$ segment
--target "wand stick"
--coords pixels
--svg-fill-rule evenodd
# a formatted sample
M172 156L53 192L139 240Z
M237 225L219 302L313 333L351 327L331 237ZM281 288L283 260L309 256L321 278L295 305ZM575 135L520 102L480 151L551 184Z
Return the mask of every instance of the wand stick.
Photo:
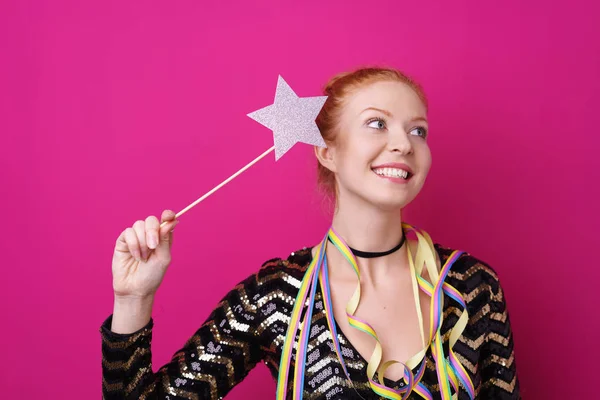
M228 178L215 187L192 203L185 208L180 211L176 214L176 219L212 194L242 173L274 150L276 146L273 146L270 148L243 167ZM160 226L163 226L168 222L164 221Z

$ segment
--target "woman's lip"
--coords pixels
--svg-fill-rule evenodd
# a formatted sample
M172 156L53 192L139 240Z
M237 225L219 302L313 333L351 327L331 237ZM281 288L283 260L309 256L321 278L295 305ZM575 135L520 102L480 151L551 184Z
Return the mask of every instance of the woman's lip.
M372 169L389 168L393 168L405 170L405 171L409 172L409 175L413 175L413 171L412 170L409 166L403 163L384 163L386 164L381 164L376 166L372 166Z
M378 177L389 180L395 183L404 184L408 183L412 177L414 175L410 174L408 175L407 179L401 178L392 177L381 175L375 173Z

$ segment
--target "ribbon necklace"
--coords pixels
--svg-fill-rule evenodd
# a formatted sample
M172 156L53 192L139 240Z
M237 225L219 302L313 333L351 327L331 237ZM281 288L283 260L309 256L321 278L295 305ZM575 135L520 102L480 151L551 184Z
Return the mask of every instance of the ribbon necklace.
M343 358L336 328L331 299L327 260L325 256L327 243L331 241L353 268L358 278L357 287L346 307L346 313L350 326L366 333L375 339L375 347L367 365L367 376L370 387L375 393L386 399L405 400L413 391L425 399L432 400L433 396L427 387L421 382L425 369L427 349L431 348L436 367L438 381L442 400L456 399L461 385L472 400L475 396L474 386L468 374L453 351L454 345L466 327L468 316L465 302L460 292L444 281L452 265L464 252L455 249L438 272L434 254L435 250L432 240L426 232L417 229L406 223L401 223L406 232L414 232L419 240L414 263L410 249L407 250L415 300L422 338L425 338L418 290L421 290L432 298L430 306L430 324L428 344L405 363L393 360L382 363L382 348L375 331L370 324L354 315L360 301L360 275L355 256L340 236L331 227L316 249L316 254L310 262L297 294L283 345L278 378L276 400L284 400L288 391L289 377L293 364L293 400L302 400L303 394L307 348L317 286L321 286L327 322L337 356L350 385L354 388ZM443 297L444 293L457 302L463 309L457 322L450 332L449 341L449 354L446 358L442 344L441 327L443 320ZM404 366L404 375L401 381L402 388L396 389L385 386L383 379L385 370L395 362ZM420 276L425 265L431 282ZM296 348L295 363L292 363L292 352ZM379 383L372 379L377 371ZM299 332L299 341L294 340ZM450 387L455 390L452 394Z

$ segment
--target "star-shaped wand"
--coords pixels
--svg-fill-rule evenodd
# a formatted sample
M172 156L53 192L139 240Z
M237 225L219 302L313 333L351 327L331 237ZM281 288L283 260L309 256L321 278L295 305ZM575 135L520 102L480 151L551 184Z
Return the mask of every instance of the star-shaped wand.
M273 104L248 114L249 117L267 127L273 131L274 145L198 199L176 214L176 219L205 199L256 163L274 150L276 161L280 158L298 142L323 147L327 147L315 122L317 116L324 104L328 96L298 97L287 83L279 75ZM167 223L165 221L161 226Z

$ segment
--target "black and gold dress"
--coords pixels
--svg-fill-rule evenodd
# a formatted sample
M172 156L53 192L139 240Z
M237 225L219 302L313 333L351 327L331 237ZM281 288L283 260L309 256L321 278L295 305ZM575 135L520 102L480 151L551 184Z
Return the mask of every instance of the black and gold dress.
M277 258L265 262L258 271L242 281L224 296L205 321L181 349L175 353L170 362L154 372L151 363L152 320L143 328L133 334L118 334L110 331L112 315L106 319L100 329L102 340L103 399L221 399L260 362L264 362L277 380L282 348L294 302L305 272L312 259L311 248L305 248L291 254L287 259ZM464 295L469 317L468 325L454 346L454 351L470 376L478 399L521 399L513 348L513 338L505 300L497 275L491 267L468 253L462 253L445 280ZM366 373L367 362L338 328L341 349L353 386L349 384L339 362L323 310L322 294L319 290L314 305L312 326L310 330L303 395L305 399L379 399L369 386ZM446 347L450 331L460 316L458 304L445 295L441 334ZM439 388L433 357L428 350L425 372L421 382L427 387L435 398L439 398ZM434 244L442 263L452 254L452 249ZM404 383L383 379L387 386L397 388ZM465 391L459 391L458 399L469 399ZM409 399L421 399L414 392Z

